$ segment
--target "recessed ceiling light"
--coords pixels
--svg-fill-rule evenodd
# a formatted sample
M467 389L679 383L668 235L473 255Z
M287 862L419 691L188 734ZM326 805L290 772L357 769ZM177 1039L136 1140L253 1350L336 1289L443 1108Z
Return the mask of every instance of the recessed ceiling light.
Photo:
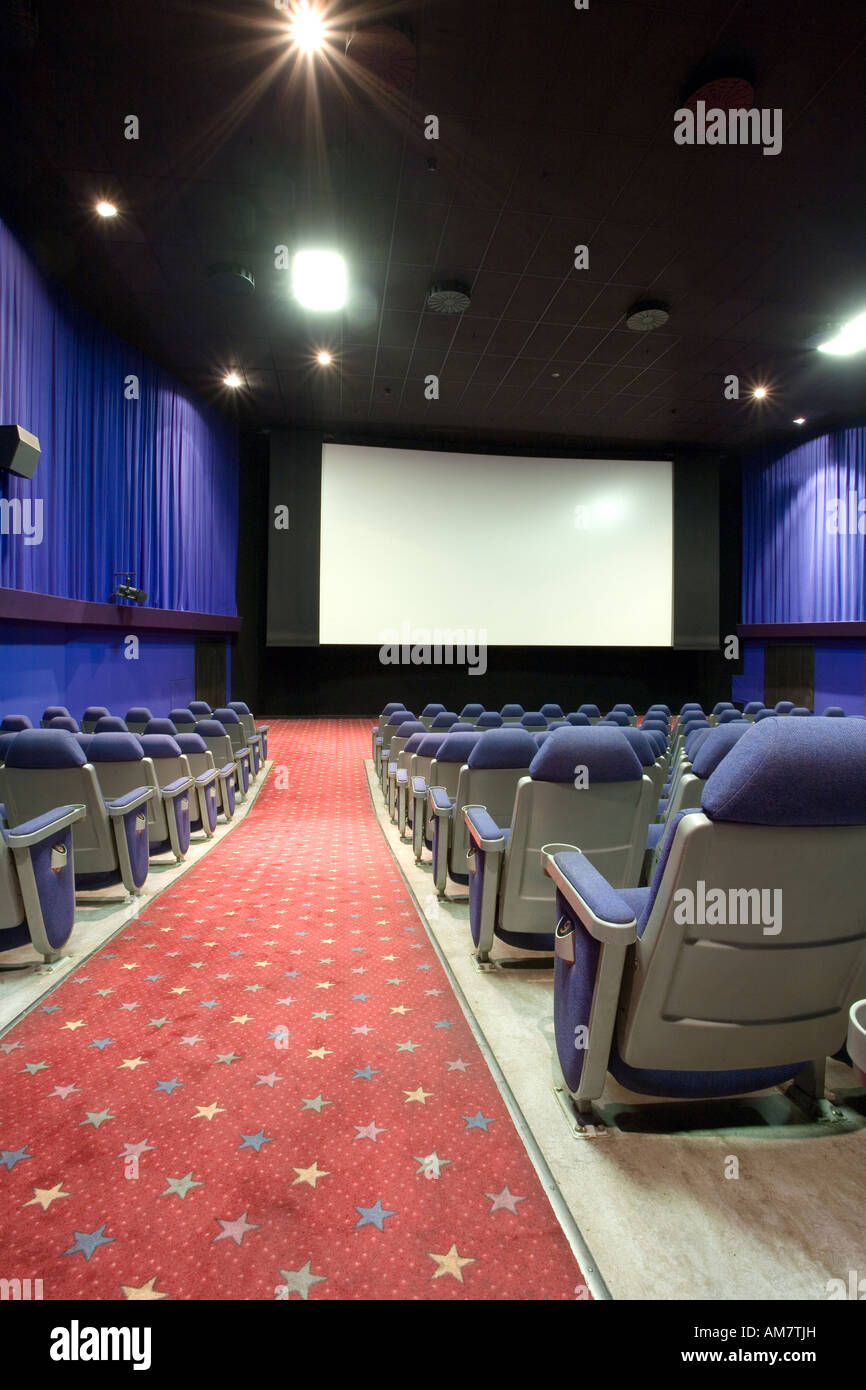
M346 299L346 265L342 256L335 252L310 250L296 252L293 263L292 287L295 298L304 308L322 311L332 311L342 309Z
M793 423L796 425L801 426L806 423L805 417L798 417L793 420Z
M112 218L117 216L117 207L113 204L104 200L100 200L96 205L96 211L102 218Z
M628 310L626 316L626 325L631 331L646 332L661 327L668 321L670 314L669 306L664 301L636 301Z
M322 366L329 366L333 361L332 354L326 350L322 350L317 354L316 359L317 363Z
M290 20L289 33L293 43L299 48L308 53L319 51L323 47L326 36L326 25L323 15L309 4L307 0L300 0L293 12Z
M817 344L817 350L830 355L846 356L853 354L866 348L866 313L862 313L842 326L838 332L826 341Z
M766 387L759 386L753 389L753 397L756 399L764 399L768 393Z
M243 384L241 376L235 372L229 372L224 379L224 385L231 388L239 388Z

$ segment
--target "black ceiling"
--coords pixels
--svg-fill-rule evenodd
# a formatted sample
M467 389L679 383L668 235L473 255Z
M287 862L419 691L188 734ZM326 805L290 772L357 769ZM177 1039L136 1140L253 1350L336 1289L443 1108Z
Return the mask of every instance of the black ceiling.
M235 365L246 378L245 401L258 423L322 424L327 429L534 445L595 442L735 447L790 430L793 415L817 423L862 414L865 357L828 360L804 345L826 321L866 307L864 231L866 8L859 0L592 0L579 12L570 0L420 0L396 6L332 4L335 27L386 17L412 29L418 51L414 87L403 93L368 79L343 57L311 70L287 61L283 18L269 0L179 4L166 0L38 0L39 36L32 50L15 54L4 33L0 206L48 270L110 326L208 396L227 394L215 384ZM745 54L756 75L756 105L783 110L783 149L775 158L754 147L681 147L672 138L685 77L703 58ZM353 297L342 315L307 317L289 299L289 274L274 267L274 249L330 239L346 251ZM425 292L436 279L459 279L472 287L472 307L455 319L425 309ZM226 300L208 282L208 265L239 261L255 272L255 294ZM672 311L665 327L644 336L625 328L624 311L638 298L665 299ZM91 207L104 194L123 211L115 223L98 222ZM310 356L321 345L335 350L335 368L314 368ZM724 400L724 377L738 374L744 399ZM431 113L440 119L440 141L424 141L423 121ZM440 376L440 400L425 401L424 378ZM140 140L124 139L124 117L139 116ZM572 267L577 244L589 247L589 270ZM761 406L746 396L758 382L771 389Z

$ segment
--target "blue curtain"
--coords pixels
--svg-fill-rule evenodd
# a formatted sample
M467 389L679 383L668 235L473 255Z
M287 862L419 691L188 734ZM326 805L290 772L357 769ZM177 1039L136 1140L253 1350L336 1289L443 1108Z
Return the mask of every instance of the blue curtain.
M147 606L235 615L238 473L236 432L152 363L74 306L64 294L48 288L5 226L0 221L0 424L19 424L40 438L42 455L32 481L0 473L0 495L31 501L31 524L36 500L42 500L43 535L40 544L27 544L25 535L14 534L14 513L7 508L0 543L0 585L102 603L111 598L115 571L133 571L148 595ZM132 375L138 380L138 399L127 399L127 382Z
M858 427L825 435L785 453L767 451L743 462L743 573L742 618L743 623L798 623L866 620L866 568L864 564L866 517L858 512L858 505L866 496L866 428Z

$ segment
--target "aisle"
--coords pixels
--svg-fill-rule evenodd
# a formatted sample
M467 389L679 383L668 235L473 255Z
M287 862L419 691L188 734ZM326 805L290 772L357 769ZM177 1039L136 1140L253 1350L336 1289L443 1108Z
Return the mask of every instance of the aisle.
M361 762L370 749L368 721L274 722L268 744L275 766L249 818L0 1041L0 1278L41 1280L44 1299L586 1299L582 1277L375 821Z

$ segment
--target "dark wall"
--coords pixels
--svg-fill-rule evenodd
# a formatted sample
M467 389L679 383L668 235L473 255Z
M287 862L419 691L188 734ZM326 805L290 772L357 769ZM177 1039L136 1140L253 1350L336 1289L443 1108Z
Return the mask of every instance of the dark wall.
M376 647L266 646L267 558L270 518L268 490L268 436L258 436L248 464L246 450L242 453L241 532L238 577L238 613L246 619L233 662L233 688L236 698L246 698L261 717L375 715L390 700L400 699L417 712L428 702L440 701L457 710L471 700L496 709L514 699L528 709L553 700L570 710L583 701L594 701L604 708L626 698L642 708L656 698L677 707L689 698L710 703L731 696L731 677L742 670L742 663L724 660L723 636L735 632L739 616L740 556L739 461L697 456L677 460L678 467L719 469L719 535L708 539L719 546L719 647L709 650L654 648L496 648L488 652L488 670L484 676L470 676L465 667L382 665Z
M236 583L237 613L245 621L231 651L231 699L245 700L257 714L263 706L262 666L266 653L266 620L269 452L267 435L243 429L239 441L239 464L238 553Z

